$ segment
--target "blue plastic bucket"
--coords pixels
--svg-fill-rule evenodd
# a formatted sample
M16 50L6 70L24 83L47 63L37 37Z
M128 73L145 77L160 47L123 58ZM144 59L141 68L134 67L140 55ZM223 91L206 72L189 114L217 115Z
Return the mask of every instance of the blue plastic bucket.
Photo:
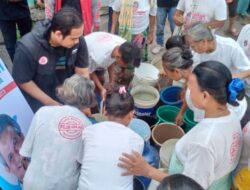
M180 95L182 88L177 86L172 86L165 88L162 90L161 90L160 94L160 98L163 103L167 105L178 106L176 107L181 107L182 103L181 97Z
M149 125L144 121L140 119L134 118L133 118L129 124L128 127L131 129L140 136L145 140L143 141L149 141L149 140L151 136L151 131Z
M160 167L159 166L160 159L159 155L157 151L154 147L149 144L149 142L145 142L144 145L143 154L142 154L144 159L152 166L156 168ZM138 176L138 177L142 182L146 188L147 190L148 188L148 187L151 181L151 178L149 178L142 176Z
M160 96L158 90L153 87L149 86L145 86L139 85L131 89L131 95L133 96L135 104L135 115L138 116L149 116L153 114L155 110L155 107L158 102L160 98Z
M144 185L141 180L136 177L134 177L133 182L133 190L146 190L145 186Z

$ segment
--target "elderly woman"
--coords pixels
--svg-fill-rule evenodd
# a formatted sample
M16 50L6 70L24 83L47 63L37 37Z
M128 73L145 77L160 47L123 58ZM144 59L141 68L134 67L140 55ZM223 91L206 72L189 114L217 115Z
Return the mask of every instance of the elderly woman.
M24 182L23 184L24 190L44 190L51 189L55 190L68 189L77 189L78 179L80 172L80 168L75 155L77 154L81 140L82 132L84 132L84 128L91 124L88 119L82 111L85 109L90 107L95 104L94 86L93 82L80 75L76 74L65 80L62 87L58 88L58 98L66 105L60 106L46 106L37 111L33 119L27 135L20 150L20 154L25 157L30 157L31 161L24 177Z
M180 48L182 43L169 43L172 42L170 41L175 42L177 41L175 40L180 38L178 36L174 36L170 38L169 37L167 45L169 45L173 44L176 46L180 46L180 47L174 47L169 49L163 54L162 59L162 64L165 74L169 78L176 81L183 80L187 82L189 77L192 73L193 67L193 63L192 54L189 48L186 47L182 45L182 48ZM194 120L198 122L203 119L205 114L203 110L198 109L194 107L190 98L190 90L187 88L186 90L186 83L184 88L185 94L185 98L184 98L182 106L179 113L176 118L176 124L178 125L182 125L183 121L183 115L186 110L187 106L193 111L194 111ZM229 104L227 104L229 110L234 112L239 118L241 120L243 117L246 111L247 107L247 103L245 97L242 101L238 101L236 102L240 105L236 107Z
M187 42L193 50L193 54L194 66L197 66L199 63L210 60L218 61L226 65L232 73L233 73L234 77L238 77L245 80L246 86L246 97L249 105L250 103L250 79L247 79L250 75L250 62L243 50L237 42L232 39L216 35L212 33L211 29L204 24L198 23L194 25L188 30L187 29L186 38Z

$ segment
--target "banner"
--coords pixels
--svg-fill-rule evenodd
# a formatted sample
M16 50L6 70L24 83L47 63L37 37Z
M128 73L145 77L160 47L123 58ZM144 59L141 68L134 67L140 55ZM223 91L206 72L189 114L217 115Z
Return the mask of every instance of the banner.
M4 190L21 190L22 182L25 171L23 167L21 162L22 160L19 154L19 150L21 146L25 136L29 128L33 115L33 113L31 109L11 76L2 60L0 58L0 187ZM6 121L12 123L6 127Z

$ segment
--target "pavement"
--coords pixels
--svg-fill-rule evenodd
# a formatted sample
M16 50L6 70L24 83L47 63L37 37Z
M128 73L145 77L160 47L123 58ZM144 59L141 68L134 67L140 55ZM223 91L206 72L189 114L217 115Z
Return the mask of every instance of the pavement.
M10 72L12 71L12 63L5 48L4 43L1 32L0 33L0 58L3 60ZM149 62L155 65L161 70L161 57L164 52L164 50L160 52L157 54L153 54L151 53L151 49L155 46L155 42L154 44L149 45ZM101 25L100 30L103 31L107 31L108 15L108 8L106 7L102 7L101 10ZM40 20L44 19L44 10L32 8L31 11L32 20L35 22L39 20ZM250 23L250 20L243 19L242 17L238 17L236 23L236 28L237 28L239 32L243 26L248 23ZM226 22L226 23L223 28L222 28L216 32L216 33L220 34L219 35L232 37L227 31L228 26L228 22ZM166 21L165 34L164 38L165 40L169 38L171 34L169 26L168 21Z

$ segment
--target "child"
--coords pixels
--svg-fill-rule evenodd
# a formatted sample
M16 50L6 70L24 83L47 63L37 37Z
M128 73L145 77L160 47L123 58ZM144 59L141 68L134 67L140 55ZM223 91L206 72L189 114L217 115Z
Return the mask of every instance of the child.
M181 173L193 179L205 189L213 190L224 189L230 189L231 185L231 172L235 169L240 157L242 142L242 133L240 123L236 115L227 109L227 103L231 104L235 104L236 100L241 100L244 96L244 84L242 80L238 79L232 79L232 75L227 67L221 63L213 61L207 61L199 64L193 71L188 80L188 86L190 90L191 99L195 107L205 110L205 118L201 121L178 141L171 159L168 174L160 171L151 166L137 153L130 154L124 153L120 160L119 166L126 169L127 174L140 175L147 176L161 182L167 175Z
M80 166L75 156L80 146L82 130L84 134L85 127L91 124L85 115L81 111L92 106L95 102L94 87L93 82L85 78L81 75L76 74L65 80L63 86L58 89L58 97L66 105L60 106L45 106L37 111L32 121L30 128L21 148L20 154L25 157L31 157L31 161L24 177L24 182L23 184L24 190L71 190L76 189L80 172Z
M124 190L133 190L133 176L122 176L122 170L117 166L117 162L122 152L130 152L133 150L138 151L141 155L143 148L143 139L127 127L133 117L134 111L134 104L133 97L126 91L125 87L120 87L119 90L107 95L104 105L105 113L107 115L108 121L102 122L94 125L86 129L83 134L83 146L80 150L79 155L79 160L82 164L78 190L95 190L100 189L117 190L115 189Z

